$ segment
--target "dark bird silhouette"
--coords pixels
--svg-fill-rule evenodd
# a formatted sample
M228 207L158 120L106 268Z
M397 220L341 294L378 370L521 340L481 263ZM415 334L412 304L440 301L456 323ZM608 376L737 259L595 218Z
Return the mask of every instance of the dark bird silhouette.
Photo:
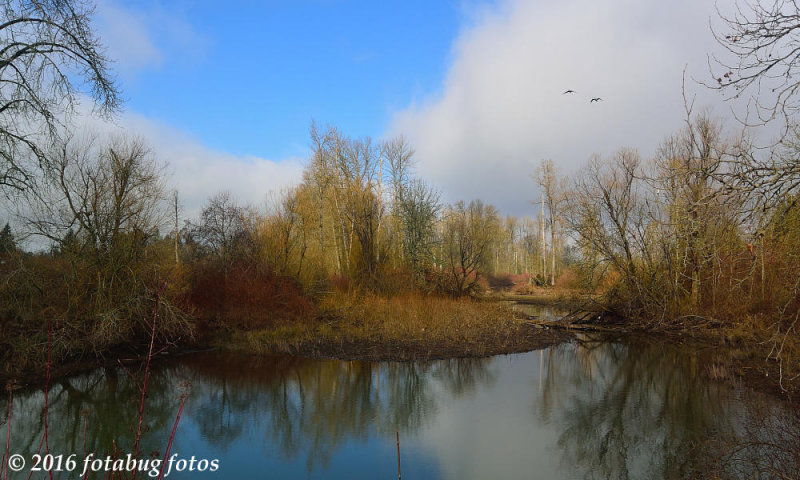
M590 104L591 103L599 101L602 101L603 99L599 97L595 97L590 100Z
M569 89L562 93L562 96L563 94L576 93L574 90Z

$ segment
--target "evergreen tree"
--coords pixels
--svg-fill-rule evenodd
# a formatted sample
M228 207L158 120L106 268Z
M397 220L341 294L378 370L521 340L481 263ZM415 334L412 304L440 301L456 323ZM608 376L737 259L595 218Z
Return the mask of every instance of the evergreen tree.
M16 250L16 244L13 237L10 226L7 222L4 227L0 233L0 255L12 253Z

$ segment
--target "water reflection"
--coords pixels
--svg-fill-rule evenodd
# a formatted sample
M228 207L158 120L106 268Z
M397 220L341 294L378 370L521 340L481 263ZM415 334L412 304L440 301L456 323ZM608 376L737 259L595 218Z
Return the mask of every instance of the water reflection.
M309 470L318 462L326 467L331 457L341 445L352 440L364 440L383 429L387 431L414 432L436 413L436 403L431 386L433 378L441 378L444 384L457 386L463 390L485 376L481 361L450 361L433 364L375 364L364 362L317 361L290 357L247 357L206 355L189 359L178 367L183 375L191 378L196 386L189 407L195 413L192 418L202 436L215 446L224 449L233 441L243 436L253 437L255 430L265 433L268 447L277 448L287 459L302 454Z
M689 447L715 432L731 430L737 402L729 389L709 380L696 357L660 344L585 342L575 347L558 347L551 350L546 369L545 386L541 399L534 408L545 421L555 421L561 428L558 444L562 451L564 464L572 465L583 478L625 479L632 478L683 478L689 471Z
M752 447L730 457L737 438L744 436L755 445L795 420L790 407L776 400L708 378L713 360L685 349L653 343L588 340L531 353L484 359L460 359L420 363L380 363L206 354L175 359L156 368L151 379L142 452L163 452L177 409L180 383L188 380L193 386L172 451L188 456L220 459L221 471L215 474L175 473L170 478L341 478L393 478L396 473L395 430L400 432L404 478L614 478L686 478L710 473L735 479L763 468L753 462L764 458L764 451ZM55 454L83 453L85 426L86 450L92 452L129 451L137 414L138 391L127 375L116 369L105 369L57 382L50 394L50 449ZM42 435L41 391L17 394L12 421L12 452L27 455L36 450ZM798 463L785 455L770 463L790 472ZM783 447L797 446L797 439L783 439Z
M542 321L555 321L560 319L569 314L569 310L561 307L549 305L530 304L517 302L508 302L512 309L532 318Z

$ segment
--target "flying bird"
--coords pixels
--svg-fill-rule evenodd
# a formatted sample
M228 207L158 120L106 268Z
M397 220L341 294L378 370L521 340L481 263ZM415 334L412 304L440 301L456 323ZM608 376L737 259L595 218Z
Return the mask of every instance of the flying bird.
M562 96L563 94L576 93L574 90L569 89L562 93Z
M599 101L602 101L603 99L599 97L595 97L590 100L590 104L591 103Z

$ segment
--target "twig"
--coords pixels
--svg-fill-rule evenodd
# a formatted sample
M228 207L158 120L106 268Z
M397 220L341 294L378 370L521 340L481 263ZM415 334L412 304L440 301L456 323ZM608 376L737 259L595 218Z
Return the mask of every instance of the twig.
M178 426L180 418L188 396L189 384L187 383L184 390L183 394L181 396L181 401L173 427L165 452L161 468L159 475L158 480L162 480L163 474L168 462L169 456Z
M160 296L166 284L162 284L157 291L151 289L155 302L149 349L145 364L145 370L143 380L141 386L141 397L139 407L139 411L137 431L135 439L133 459L138 458L140 440L141 438L144 409L150 372L150 366L153 356L153 352L158 315L158 311L160 300ZM130 480L135 480L137 472L135 469Z

